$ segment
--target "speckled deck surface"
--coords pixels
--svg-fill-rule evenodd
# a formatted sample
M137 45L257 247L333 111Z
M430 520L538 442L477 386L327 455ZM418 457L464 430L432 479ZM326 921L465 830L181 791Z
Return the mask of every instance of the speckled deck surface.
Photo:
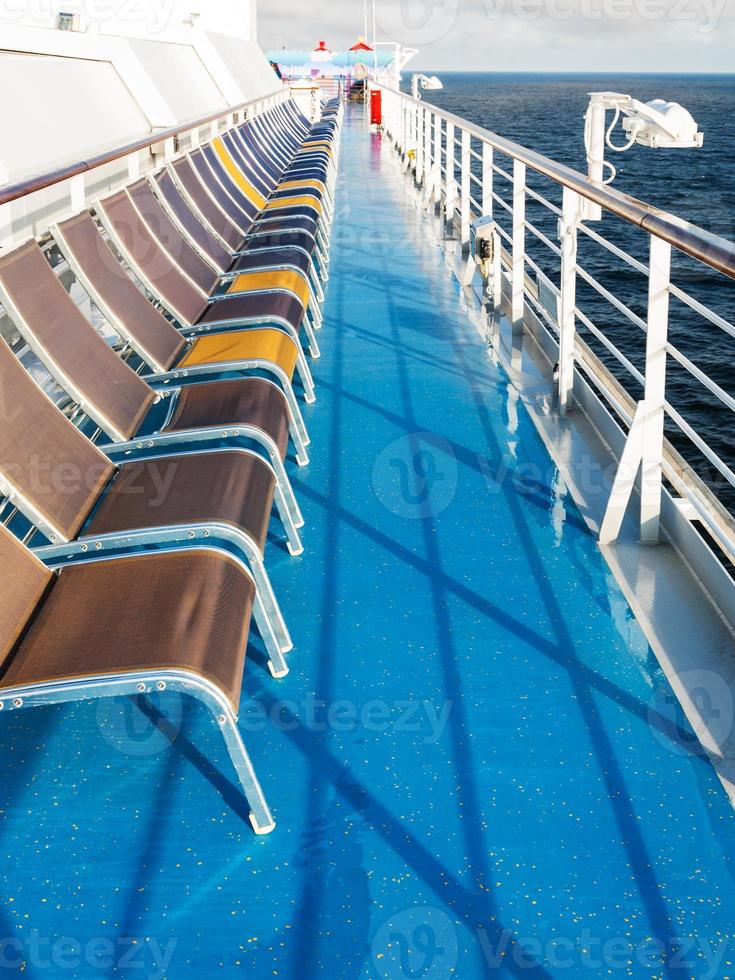
M346 121L322 357L314 366L319 402L307 411L313 463L293 475L307 521L304 557L291 560L278 540L269 544L268 564L296 643L287 679L272 680L256 648L246 671L241 727L278 825L268 838L254 837L221 739L203 709L168 694L159 701L174 743L129 702L79 705L0 716L0 853L2 864L1 974L23 966L25 977L313 978L584 977L732 977L735 821L716 778L676 713L663 677L511 387L462 313L457 288L406 196L396 163L358 117Z

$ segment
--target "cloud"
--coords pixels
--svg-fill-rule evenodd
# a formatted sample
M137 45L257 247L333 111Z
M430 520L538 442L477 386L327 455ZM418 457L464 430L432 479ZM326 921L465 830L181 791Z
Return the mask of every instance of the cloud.
M413 66L440 69L590 71L732 71L735 52L735 0L379 0L377 5L378 37L420 49ZM323 37L332 48L347 48L363 30L363 0L344 0L327 8L314 0L273 0L267 6L261 3L259 19L260 40L265 49L283 47L311 49ZM370 37L372 30L372 2L368 3Z

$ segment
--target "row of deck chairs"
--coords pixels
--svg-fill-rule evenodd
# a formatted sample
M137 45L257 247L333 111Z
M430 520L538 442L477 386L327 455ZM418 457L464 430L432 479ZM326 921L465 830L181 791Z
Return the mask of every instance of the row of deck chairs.
M342 109L336 101L326 105L321 121L312 127L289 102L186 153L165 168L97 201L93 208L51 227L51 248L33 240L0 257L0 300L25 343L65 395L61 401L41 388L9 345L0 340L0 490L3 494L0 554L4 577L0 614L0 708L11 709L90 698L174 690L194 696L208 706L220 727L248 801L255 832L268 833L275 825L236 724L252 616L275 677L284 676L293 644L265 568L264 549L274 507L280 517L291 554L300 554L303 520L286 468L291 443L297 464L308 463L308 436L299 401L314 401L314 386L304 348L318 358L317 330L321 327ZM51 266L62 257L117 337L113 345L94 327Z

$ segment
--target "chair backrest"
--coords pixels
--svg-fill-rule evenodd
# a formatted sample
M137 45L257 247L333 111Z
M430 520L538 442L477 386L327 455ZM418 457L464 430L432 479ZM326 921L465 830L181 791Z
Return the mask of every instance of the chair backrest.
M184 276L145 223L125 190L121 190L97 202L96 209L98 215L116 246L144 284L183 325L195 324L208 305L198 289Z
M179 360L187 342L171 323L144 295L127 273L100 232L90 213L86 211L51 228L56 241L78 279L112 326L148 364L158 371L167 371Z
M225 212L233 223L240 229L242 233L246 234L252 222L250 215L242 210L218 179L212 171L210 164L200 148L189 154L191 162L199 177L220 206Z
M3 570L3 592L0 601L0 672L25 631L54 577L53 573L4 527L0 524L0 564Z
M243 233L219 206L203 184L188 157L182 157L170 165L171 171L187 196L197 210L232 251L240 248L244 239Z
M276 182L267 175L265 171L258 167L252 156L248 151L243 141L239 139L236 130L232 130L223 135L223 143L232 157L237 163L241 171L266 201L276 186Z
M256 137L249 125L247 124L238 130L238 137L261 169L269 176L273 186L277 184L282 174L283 170L270 155L266 150L264 146Z
M232 253L223 247L215 236L196 215L191 205L169 171L164 169L155 176L156 192L190 237L221 274L225 273L232 264Z
M183 273L208 297L217 285L220 277L211 266L192 246L159 201L147 179L140 179L127 188L128 193L143 220L170 257Z
M13 494L13 504L48 537L57 542L74 539L114 472L114 466L66 417L38 387L4 341L0 340L0 486L4 495Z
M155 392L122 360L89 323L59 280L34 240L0 258L0 298L27 343L51 373L106 433L117 440L125 440L133 436L156 398Z
M247 199L258 211L262 211L266 206L267 198L244 171L242 161L235 156L230 145L225 143L223 138L219 137L214 140L212 145L214 152L230 179Z
M246 215L250 222L254 221L265 206L266 202L254 188L245 181L236 179L236 167L232 173L225 167L222 159L213 145L208 145L201 150L203 156L209 165L211 170L220 183L227 191L241 212Z

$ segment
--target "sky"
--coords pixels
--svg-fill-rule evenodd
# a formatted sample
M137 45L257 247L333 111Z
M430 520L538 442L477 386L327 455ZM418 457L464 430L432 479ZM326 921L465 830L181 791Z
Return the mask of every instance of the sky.
M534 71L570 71L735 72L735 0L377 0L377 40L396 41L420 50L410 67L439 70ZM334 50L349 47L363 31L364 0L258 0L259 41L265 50L282 47L312 49L321 38ZM369 37L372 37L372 4L369 0Z

